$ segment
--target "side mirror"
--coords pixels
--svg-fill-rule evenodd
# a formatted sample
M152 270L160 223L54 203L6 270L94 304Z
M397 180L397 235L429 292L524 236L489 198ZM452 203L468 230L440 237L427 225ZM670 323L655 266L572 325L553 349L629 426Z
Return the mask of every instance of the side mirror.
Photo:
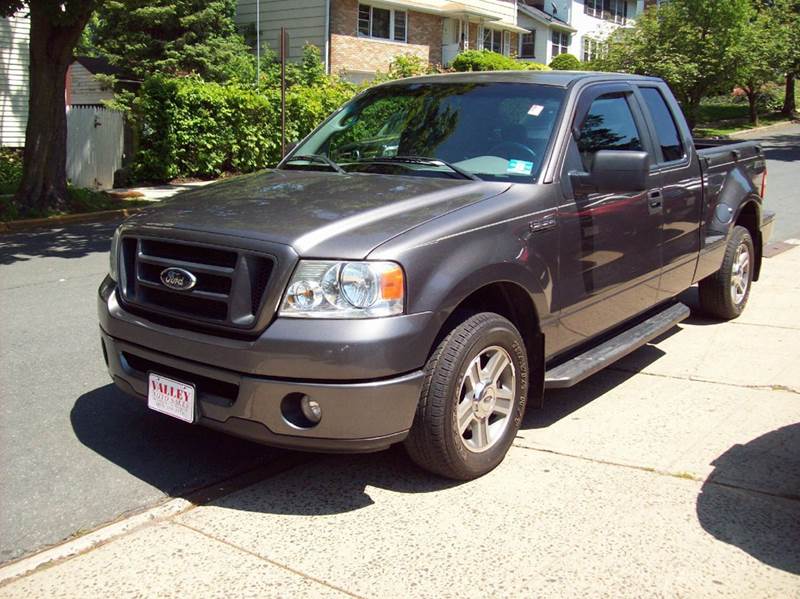
M591 171L587 172L571 171L569 175L575 192L584 194L593 193L635 192L647 190L650 162L647 152L637 151L602 150L595 153Z

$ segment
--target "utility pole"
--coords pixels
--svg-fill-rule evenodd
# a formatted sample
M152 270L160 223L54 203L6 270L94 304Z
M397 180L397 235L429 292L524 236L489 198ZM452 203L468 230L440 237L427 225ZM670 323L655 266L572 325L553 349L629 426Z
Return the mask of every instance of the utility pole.
M256 53L257 58L256 69L256 86L258 87L260 79L260 13L260 0L256 0L256 7L257 11L256 16L256 40L257 44Z
M286 86L286 64L289 47L288 34L283 26L280 31L280 62L281 68L280 72L281 76L281 158L285 157L286 153L286 104L285 100Z

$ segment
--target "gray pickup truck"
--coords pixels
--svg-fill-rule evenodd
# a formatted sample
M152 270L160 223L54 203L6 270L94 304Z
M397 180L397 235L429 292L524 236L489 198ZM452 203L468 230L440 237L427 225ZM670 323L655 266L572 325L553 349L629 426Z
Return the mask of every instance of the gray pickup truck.
M659 79L602 73L496 72L419 77L375 86L349 102L294 148L276 169L236 178L187 193L125 221L113 235L110 272L99 288L99 316L103 354L116 385L163 414L270 445L316 451L367 452L403 442L413 461L435 473L460 480L478 477L498 465L511 445L527 407L540 407L546 389L570 387L664 332L690 313L675 297L697 282L703 311L720 319L736 318L745 307L774 218L762 208L767 165L756 143L695 142L668 87Z

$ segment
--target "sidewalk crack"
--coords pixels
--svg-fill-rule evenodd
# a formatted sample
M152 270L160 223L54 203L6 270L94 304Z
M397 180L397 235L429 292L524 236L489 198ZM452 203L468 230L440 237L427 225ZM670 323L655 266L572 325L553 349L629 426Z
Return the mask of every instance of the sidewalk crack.
M785 385L779 384L760 384L752 385L713 380L695 376L694 375L686 376L673 375L660 373L646 372L640 370L625 368L617 366L609 366L608 369L620 372L670 379L721 385L753 390L774 391L780 391L800 395L800 389Z
M716 480L712 474L708 479L689 472L675 472L644 466L588 457L546 448L521 445L514 443L514 447L525 450L545 453L562 457L576 459L591 463L635 470L668 477L696 482L706 485L714 485L749 493L753 493L769 497L800 502L800 495L775 493L754 488Z
M346 595L355 599L367 599L366 597L359 595L301 571L259 554L255 552L214 536L185 523L172 520L171 524L181 526L216 542L218 542L270 564L288 572L309 580Z

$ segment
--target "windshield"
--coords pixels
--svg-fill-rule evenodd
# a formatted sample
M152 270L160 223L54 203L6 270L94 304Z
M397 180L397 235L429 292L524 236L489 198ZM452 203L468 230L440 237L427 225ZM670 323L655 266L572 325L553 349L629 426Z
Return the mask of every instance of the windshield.
M564 96L564 89L525 83L459 83L442 81L431 83L397 84L377 87L356 98L316 131L292 153L299 159L285 161L282 168L323 169L332 167L321 160L304 160L299 157L322 156L333 161L346 171L459 178L458 170L489 180L531 182L539 173L546 148ZM443 162L422 161L421 157Z

